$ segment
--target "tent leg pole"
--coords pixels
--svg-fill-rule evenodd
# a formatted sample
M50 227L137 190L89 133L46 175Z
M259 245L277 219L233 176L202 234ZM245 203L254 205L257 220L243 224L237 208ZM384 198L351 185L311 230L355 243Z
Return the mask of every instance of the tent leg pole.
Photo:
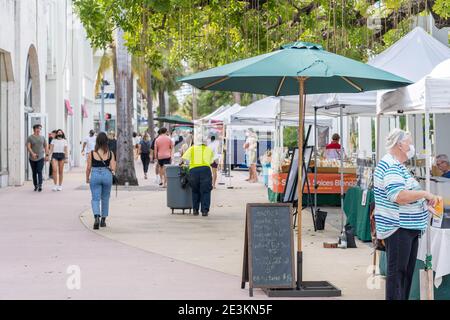
M434 292L432 267L431 252L431 238L430 217L429 222L427 228L427 235L426 239L427 243L427 249L425 270L428 271L427 274L427 300L434 300ZM426 189L429 193L431 188L430 183L431 152L430 126L430 119L428 110L425 110L425 124L426 162L425 174L426 180Z

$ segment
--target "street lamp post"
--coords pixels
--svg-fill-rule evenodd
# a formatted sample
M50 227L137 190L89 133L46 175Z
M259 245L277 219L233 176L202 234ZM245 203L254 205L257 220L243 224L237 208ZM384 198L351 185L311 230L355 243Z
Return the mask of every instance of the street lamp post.
M100 122L100 132L105 132L105 119L104 102L104 90L105 86L109 85L109 82L105 80L102 80L101 85L101 103Z

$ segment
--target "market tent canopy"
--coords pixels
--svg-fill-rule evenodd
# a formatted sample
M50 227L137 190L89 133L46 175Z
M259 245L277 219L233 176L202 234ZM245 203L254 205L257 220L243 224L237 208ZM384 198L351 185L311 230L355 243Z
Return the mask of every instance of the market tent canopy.
M405 113L423 113L426 111L430 113L450 113L450 59L447 59L435 67L429 74L413 84L387 93L382 96L381 100L379 114Z
M236 103L230 107L227 108L218 114L215 115L210 117L209 120L211 122L220 122L226 124L230 122L231 115L243 109L243 107Z
M193 122L189 120L178 115L171 115L169 116L163 116L155 118L156 121L159 121L167 123L176 124L193 125Z
M368 64L378 68L395 74L413 81L417 81L429 73L433 68L446 59L450 58L450 49L446 46L431 36L420 27L416 27L410 32L384 51L369 60ZM378 98L377 91L362 92L364 93L353 94L339 93L321 94L314 97L310 95L307 99L306 108L307 112L312 113L311 107L318 106L346 105L343 111L343 115L375 115ZM299 96L283 97L282 109L289 108L289 103L294 106ZM339 115L339 109L321 109L320 114Z
M254 102L244 108L240 111L232 115L230 125L274 125L277 123L287 126L298 126L298 100L293 108L282 112L281 109L281 105L282 97L276 97L270 96ZM331 119L319 118L318 121L318 125L327 126L331 126ZM304 122L313 123L312 119L307 118Z
M306 96L305 113L312 115L315 107L323 107L318 110L318 114L334 117L338 116L340 112L339 108L333 108L333 106L343 106L343 115L374 115L376 111L375 105L376 101L376 91L370 91L361 93L321 94L310 95ZM284 97L281 97L281 109L283 113L288 113L292 114L298 107L298 96L288 96Z
M231 107L231 105L223 105L221 106L211 113L209 115L205 116L204 117L197 120L195 120L195 122L199 121L204 122L208 121L215 116L223 112L227 109Z

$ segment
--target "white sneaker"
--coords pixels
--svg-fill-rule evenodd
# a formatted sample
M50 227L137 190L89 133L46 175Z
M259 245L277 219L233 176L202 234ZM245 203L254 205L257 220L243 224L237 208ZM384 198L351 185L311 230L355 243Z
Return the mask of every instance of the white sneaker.
M57 191L62 191L63 190L62 186L58 186L57 189Z
M58 191L58 187L59 186L55 185L54 186L52 189L52 191Z

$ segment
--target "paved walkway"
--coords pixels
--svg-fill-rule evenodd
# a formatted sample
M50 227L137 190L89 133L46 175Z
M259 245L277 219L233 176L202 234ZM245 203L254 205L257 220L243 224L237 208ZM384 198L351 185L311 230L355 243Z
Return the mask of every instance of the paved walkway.
M67 176L63 192L51 192L51 183L47 182L42 193L34 193L29 182L25 186L0 189L0 254L2 262L0 266L0 299L248 299L248 291L240 289L245 202L267 202L263 186L244 182L242 173L234 172L233 189L228 189L226 185L220 185L213 195L213 207L208 218L180 214L172 215L165 205L165 191L154 186L154 175L148 180L139 179L143 185L138 188L120 189L117 198L112 193L111 212L107 228L94 232L92 228L92 214L90 210L90 192L83 182L85 176L81 169L75 169ZM304 214L305 280L329 280L342 289L344 294L342 298L373 299L383 299L384 290L369 290L365 284L369 276L366 271L371 262L370 249L360 242L357 250L321 249L322 241L336 240L337 230L327 226L327 232L315 233L311 230L312 223L308 214ZM69 276L67 269L71 266L78 266L81 271L81 290L68 290L67 283ZM254 297L264 299L265 295L257 289ZM140 177L141 168L138 163L137 168Z

